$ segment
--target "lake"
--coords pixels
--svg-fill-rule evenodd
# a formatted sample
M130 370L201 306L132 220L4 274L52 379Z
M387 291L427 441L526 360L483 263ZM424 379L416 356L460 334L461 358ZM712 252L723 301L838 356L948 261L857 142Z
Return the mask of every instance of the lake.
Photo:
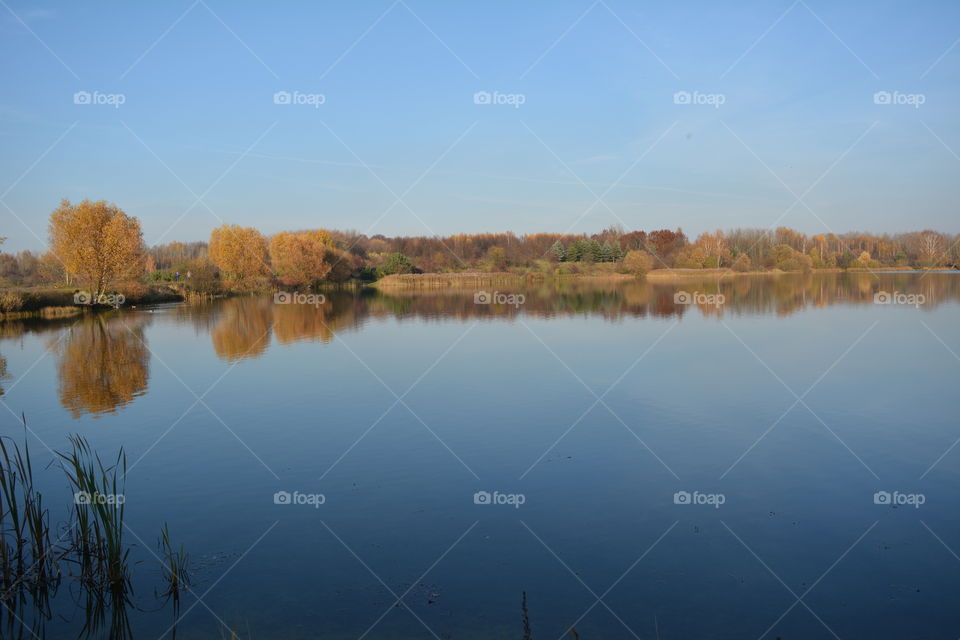
M127 452L126 519L136 591L129 621L136 637L171 637L175 615L153 597L159 574L155 541L163 521L191 555L195 589L184 596L175 630L178 638L248 638L523 638L524 601L533 638L954 638L960 635L960 446L960 394L960 274L854 273L739 277L716 280L545 283L477 289L332 291L131 309L57 322L0 323L1 433L22 442L24 413L38 481L56 520L66 520L71 497L62 473L47 467L72 433L83 434L106 460ZM63 589L43 627L47 637L77 637L85 617Z

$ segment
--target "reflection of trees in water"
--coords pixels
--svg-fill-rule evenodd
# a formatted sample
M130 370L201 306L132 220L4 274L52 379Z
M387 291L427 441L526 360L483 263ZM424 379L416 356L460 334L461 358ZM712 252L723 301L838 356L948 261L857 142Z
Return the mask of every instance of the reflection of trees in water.
M327 291L324 305L275 304L272 296L246 297L178 307L172 316L178 323L191 325L196 333L209 332L216 355L229 362L258 357L267 351L273 336L281 345L299 341L331 342L335 332L358 329L367 319L428 320L511 319L523 314L541 317L596 315L612 322L631 317L672 317L696 312L704 316L790 314L806 309L836 305L872 305L877 292L920 294L925 298L921 311L949 301L960 301L960 274L856 273L814 273L773 276L746 276L717 279L683 278L671 283L653 280L547 282L537 286L498 289L502 293L522 293L526 298L520 307L504 304L475 304L473 288L364 290ZM149 352L144 343L144 325L155 317L141 313L119 312L59 320L0 322L0 342L34 332L64 338L48 340L57 355L61 403L74 415L111 413L147 391ZM676 304L677 291L724 295L724 304ZM0 355L0 385L10 377L5 360Z
M7 370L7 363L5 358L0 354L0 383L4 380L10 377ZM4 395L5 392L1 383L0 385L0 398Z
M920 308L932 308L948 300L960 301L960 274L933 274L885 273L875 276L869 273L812 273L727 277L719 279L684 277L671 282L651 280L592 281L584 280L507 290L505 286L500 293L520 292L527 296L523 306L474 304L473 289L392 289L380 292L371 298L361 313L375 317L398 315L422 317L473 318L513 318L521 313L545 317L586 314L597 315L613 321L623 317L682 316L695 310L702 315L718 317L729 313L741 315L788 315L810 307L824 307L836 304L873 304L875 294L880 291L923 295L926 303ZM711 296L722 295L722 304L714 304L716 299L698 295L696 304L677 304L674 295L681 291Z
M221 307L217 321L210 331L213 346L217 356L231 362L250 357L254 358L263 354L268 348L270 341L270 330L273 308L273 299L265 297L242 297L225 301Z
M89 315L71 325L61 340L51 339L51 345L58 358L59 393L62 404L76 419L86 413L95 415L113 413L147 391L149 352L145 343L144 327L148 320L142 314L110 316L98 313Z
M809 307L823 307L835 304L872 304L876 291L923 293L930 308L943 301L960 299L960 276L932 274L923 278L918 274L883 274L878 277L868 273L814 273L771 276L742 276L717 279L687 277L671 282L651 280L575 280L499 289L500 293L521 293L526 297L522 305L474 303L474 288L402 289L326 292L326 303L316 306L308 304L275 304L271 297L237 298L221 302L215 312L200 312L204 320L198 320L186 312L184 321L199 327L215 315L218 320L211 331L215 350L221 358L232 361L246 357L257 357L266 351L271 333L281 345L304 340L330 341L337 330L356 329L367 319L509 319L525 314L546 317L597 315L614 322L626 317L673 317L695 312L714 318L730 313L742 315L791 314ZM678 304L674 295L681 291L700 293L695 304ZM714 303L722 295L722 304Z
M673 317L695 312L717 318L729 313L744 315L788 315L809 307L823 307L835 304L872 304L876 291L923 293L930 308L941 302L960 299L960 277L947 274L882 274L878 277L868 273L815 273L772 276L742 276L717 279L686 277L670 282L651 280L577 280L543 283L538 286L501 287L500 293L521 293L526 297L522 305L474 303L474 288L405 289L325 291L326 301L323 305L299 304L276 304L271 296L232 298L205 308L184 307L177 320L193 325L198 332L209 326L216 355L229 361L261 356L267 350L272 336L281 344L314 340L326 343L332 340L336 331L359 328L366 319L510 319L523 314L547 317L598 315L612 322L627 317ZM707 301L689 305L676 303L675 296L680 290L723 297L722 305Z
M302 340L318 340L325 343L331 341L335 330L354 324L355 297L351 294L343 292L331 292L323 304L315 307L311 305L299 304L288 304L276 305L273 314L273 331L281 345Z
M327 300L320 305L291 303L287 304L276 304L272 297L247 297L225 300L220 305L216 322L210 331L214 349L219 357L229 361L258 357L266 351L273 336L281 345L301 341L320 341L325 343L331 341L336 330L358 326L357 314L365 307L365 296L346 291L332 291L324 294Z

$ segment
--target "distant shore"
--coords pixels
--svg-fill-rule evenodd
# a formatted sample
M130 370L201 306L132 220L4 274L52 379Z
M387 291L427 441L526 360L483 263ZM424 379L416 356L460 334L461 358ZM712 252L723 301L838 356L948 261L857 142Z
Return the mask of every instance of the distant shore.
M479 287L503 283L517 284L539 282L550 280L619 280L626 281L638 279L635 275L609 271L574 274L551 274L535 273L521 274L506 272L467 272L404 274L387 276L368 285L373 287L386 289L397 288ZM798 275L804 273L799 271L788 272L777 269L739 272L728 268L697 269L665 268L650 271L641 277L649 281L662 282L700 278L712 278ZM839 268L815 269L806 273L829 273L914 272L919 270L909 267L885 267L874 269L857 268L844 270ZM951 272L956 270L940 268L928 270L936 272Z

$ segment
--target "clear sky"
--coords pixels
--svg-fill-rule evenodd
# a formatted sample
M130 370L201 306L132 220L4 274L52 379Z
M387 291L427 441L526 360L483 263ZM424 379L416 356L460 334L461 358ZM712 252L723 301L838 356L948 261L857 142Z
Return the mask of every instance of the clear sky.
M843 2L816 0L626 2L622 0L535 1L483 0L462 1L240 2L213 0L151 2L0 0L0 236L9 236L4 250L43 249L48 213L63 199L107 199L142 220L146 242L203 240L222 221L258 226L265 233L318 226L406 236L488 231L591 231L617 223L628 229L683 228L690 234L719 227L787 225L810 233L850 231L960 230L957 201L960 190L960 3L955 1Z

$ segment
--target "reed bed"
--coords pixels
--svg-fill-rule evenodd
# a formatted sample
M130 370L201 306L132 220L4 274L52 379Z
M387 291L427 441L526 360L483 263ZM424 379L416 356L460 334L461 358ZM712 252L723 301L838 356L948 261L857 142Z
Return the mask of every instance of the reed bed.
M34 468L25 434L23 447L8 437L0 437L0 637L42 637L36 630L52 617L50 601L65 577L80 587L69 591L86 617L80 637L130 638L132 634L129 613L133 592L129 546L124 539L126 454L121 448L115 459L106 464L84 438L78 435L69 437L70 447L67 452L57 454L56 466L63 471L73 492L73 506L66 521L56 528L61 532L54 540L50 511L34 483ZM166 587L160 595L173 600L175 610L179 608L180 593L190 587L189 557L182 545L177 549L172 542L168 526L164 524L158 543L163 559L161 572Z

